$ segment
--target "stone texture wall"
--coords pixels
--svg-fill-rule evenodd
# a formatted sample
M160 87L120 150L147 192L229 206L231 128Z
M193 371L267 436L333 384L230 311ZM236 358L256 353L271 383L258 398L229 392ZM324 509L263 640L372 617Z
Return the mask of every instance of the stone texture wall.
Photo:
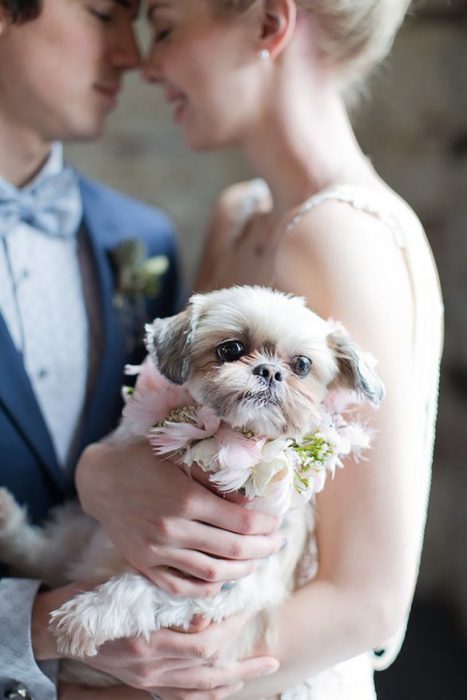
M439 267L446 305L446 341L441 388L439 421L431 505L418 595L440 594L457 605L467 626L467 548L465 544L467 520L467 251L465 246L467 222L467 0L429 0L416 3L413 16L408 19L398 38L391 59L372 81L372 97L355 118L359 139L381 175L412 204L424 223ZM249 174L245 165L235 153L199 155L188 153L170 119L170 113L156 88L144 86L135 75L131 77L118 112L112 117L106 137L99 145L81 145L67 149L70 160L88 173L149 202L162 206L170 212L178 226L187 276L192 275L209 209L218 192L226 185Z

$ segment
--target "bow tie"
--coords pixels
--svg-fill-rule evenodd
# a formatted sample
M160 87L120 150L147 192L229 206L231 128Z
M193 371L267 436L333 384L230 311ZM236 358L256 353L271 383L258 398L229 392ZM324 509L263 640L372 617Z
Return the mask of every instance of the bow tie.
M77 178L73 170L65 167L59 174L45 177L30 188L18 189L0 180L0 236L6 236L20 221L28 224L42 232L49 235L62 238L73 238L76 234L82 218L82 205Z

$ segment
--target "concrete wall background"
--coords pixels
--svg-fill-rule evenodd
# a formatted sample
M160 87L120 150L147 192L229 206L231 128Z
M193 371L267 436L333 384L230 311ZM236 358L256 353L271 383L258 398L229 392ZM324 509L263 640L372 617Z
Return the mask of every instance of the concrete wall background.
M372 83L372 97L355 119L359 139L380 174L412 204L424 223L439 267L446 305L446 341L441 390L440 409L431 506L418 595L436 595L446 598L459 612L467 632L467 550L465 543L467 524L467 253L465 244L467 221L467 0L430 0L415 3L416 12L406 23L397 40L391 58ZM105 139L99 144L74 146L67 149L70 160L88 173L147 201L165 207L178 225L187 278L194 270L208 213L217 194L225 185L249 175L247 167L236 154L190 154L184 146L157 89L143 85L136 76L131 76L117 113L112 117Z

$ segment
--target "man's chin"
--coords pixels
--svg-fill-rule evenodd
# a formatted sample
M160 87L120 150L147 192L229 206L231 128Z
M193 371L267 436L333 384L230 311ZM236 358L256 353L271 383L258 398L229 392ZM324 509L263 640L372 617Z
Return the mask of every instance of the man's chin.
M76 143L92 141L96 140L102 137L104 133L106 125L106 117L101 117L98 119L88 120L81 123L75 123L59 139L65 142L76 142Z

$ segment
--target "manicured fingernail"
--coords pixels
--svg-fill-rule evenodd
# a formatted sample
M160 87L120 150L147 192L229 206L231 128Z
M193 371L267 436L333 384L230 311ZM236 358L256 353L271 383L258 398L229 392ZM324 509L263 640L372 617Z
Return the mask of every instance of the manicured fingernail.
M222 591L228 591L233 589L236 585L236 583L232 582L227 582L223 584L221 588Z

